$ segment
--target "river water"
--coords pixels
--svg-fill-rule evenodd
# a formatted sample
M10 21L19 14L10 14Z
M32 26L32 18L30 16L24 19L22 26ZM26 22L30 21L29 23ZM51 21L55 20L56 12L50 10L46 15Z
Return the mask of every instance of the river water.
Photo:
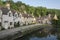
M59 37L60 34L55 31L57 30L51 30L47 32L43 31L37 31L30 34L28 34L20 38L16 39L17 40L60 40L60 35Z

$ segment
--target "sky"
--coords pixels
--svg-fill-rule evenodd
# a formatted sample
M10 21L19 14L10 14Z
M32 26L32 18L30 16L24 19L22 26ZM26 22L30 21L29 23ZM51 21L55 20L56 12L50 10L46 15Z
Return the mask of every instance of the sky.
M21 1L23 2L21 3L24 3L28 5L36 7L39 6L45 7L53 9L60 9L60 0L13 0L14 2Z

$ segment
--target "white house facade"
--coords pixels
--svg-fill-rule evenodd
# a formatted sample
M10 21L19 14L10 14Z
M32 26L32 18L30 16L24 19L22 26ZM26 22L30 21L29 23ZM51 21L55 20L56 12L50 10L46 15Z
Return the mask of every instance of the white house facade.
M37 19L37 22L43 24L52 24L51 21L51 14L48 14L48 15L40 17Z
M31 24L36 21L34 17L32 17L32 15L25 13L20 13L20 23L21 25L26 24L26 25Z
M12 10L10 10L6 8L2 7L0 8L1 12L0 10L1 16L0 14L1 20L0 18L1 24L1 26L6 29L11 28L15 27L14 26L13 15L11 11Z

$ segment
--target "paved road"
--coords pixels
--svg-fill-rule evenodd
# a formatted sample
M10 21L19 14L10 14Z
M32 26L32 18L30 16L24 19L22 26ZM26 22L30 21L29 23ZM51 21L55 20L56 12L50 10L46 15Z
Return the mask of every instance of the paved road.
M8 37L14 36L14 34L17 34L18 32L20 32L19 35L21 34L21 32L26 32L27 30L36 30L37 28L40 28L41 25L43 25L43 24L34 24L34 25L29 25L29 26L22 26L22 27L14 28L14 29L8 29L3 31L0 31L0 39L3 39L4 38L4 39ZM43 27L44 27L44 26Z

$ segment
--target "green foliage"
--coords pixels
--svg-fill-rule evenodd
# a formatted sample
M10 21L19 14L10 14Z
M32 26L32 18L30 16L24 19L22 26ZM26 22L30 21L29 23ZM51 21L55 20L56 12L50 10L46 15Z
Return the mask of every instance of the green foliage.
M47 12L52 14L53 16L55 13L59 16L60 16L59 12L60 14L60 10L56 9L48 9L45 7L35 7L27 5L26 4L21 2L22 1L14 2L13 0L9 0L3 1L5 0L0 0L0 6L5 6L6 2L10 3L11 5L11 9L13 9L17 11L22 12L26 11L27 13L32 14L32 15L37 17L41 16L45 16L47 13Z

